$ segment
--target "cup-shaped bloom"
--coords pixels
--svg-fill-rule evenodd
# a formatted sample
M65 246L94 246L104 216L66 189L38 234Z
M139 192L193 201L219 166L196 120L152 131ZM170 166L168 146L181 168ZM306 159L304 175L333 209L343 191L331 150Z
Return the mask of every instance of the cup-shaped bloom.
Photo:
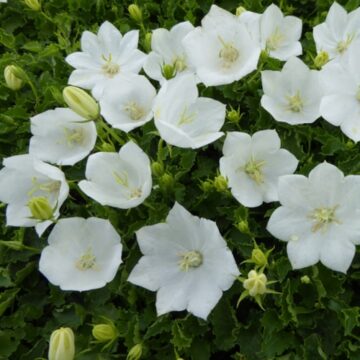
M190 75L185 75L165 82L161 88L154 102L154 113L155 125L163 139L170 144L184 148L198 148L208 144L216 140L224 134L218 130L224 125L226 108L225 105L213 99L202 97L198 97L198 91L194 77Z
M17 76L16 75L16 66L14 65L9 65L5 67L4 72L4 77L7 87L15 91L21 89L24 84L23 80Z
M8 204L6 211L6 217L7 225L12 226L30 227L35 226L37 232L39 237L53 221L58 218L60 214L59 210L69 193L69 188L63 172L59 169L43 162L28 154L14 156L4 159L3 163L4 167L0 172L0 201ZM32 198L46 198L49 207L53 208L53 219L46 220L39 218L34 218L30 208Z
M154 30L152 34L151 45L152 50L146 59L144 65L144 70L149 77L162 83L163 83L166 78L164 75L164 69L168 65L173 71L173 76L179 76L183 74L194 74L195 70L189 63L188 59L182 44L182 40L188 33L194 29L193 25L190 22L186 21L177 24L169 30L162 28Z
M341 58L347 51L360 37L360 7L349 13L340 5L335 1L330 8L326 18L325 22L314 27L313 34L318 54L322 51L326 52L329 56L330 59Z
M60 328L53 331L50 338L48 357L49 360L73 360L75 355L75 345L74 334L71 328Z
M356 175L346 176L334 165L325 162L318 165L310 172L308 177L301 175L285 175L280 178L278 187L279 199L281 206L273 212L268 222L267 229L272 235L281 240L287 242L287 253L293 268L298 269L313 265L319 261L331 269L345 273L349 267L355 254L355 245L360 244L360 176Z
M40 272L54 285L58 286L63 290L85 291L100 288L104 286L114 278L121 263L122 246L120 237L108 220L93 217L86 219L75 217L59 220L50 233L48 240L49 245L44 248L41 254L39 265Z
M260 47L252 38L245 25L240 22L236 16L212 4L210 11L202 21L202 26L196 28L187 34L183 40L183 45L187 56L191 64L195 67L197 75L206 86L228 84L238 80L256 69L260 53Z
M111 87L106 87L100 99L101 113L105 120L115 128L128 132L137 127L141 126L151 120L153 116L152 111L153 101L156 95L156 90L147 78L141 75L131 74L121 75L112 81Z
M87 121L70 109L66 108L57 108L53 110L48 110L31 118L31 131L33 135L30 140L29 153L41 160L60 165L73 165L87 156L92 150L95 144L97 136L96 128L93 121Z
M141 69L146 56L144 53L137 49L138 45L139 32L136 30L130 31L123 36L110 22L106 21L100 26L97 35L87 31L83 32L81 39L81 52L76 52L71 54L66 57L66 61L75 69L72 73L69 79L69 84L93 90L93 94L97 99L107 81L115 77L121 73L138 73Z
M323 95L323 91L319 72L314 70L310 70L299 58L293 57L286 62L281 71L269 71L271 70L262 71L261 75L264 94L261 99L261 106L273 116L275 120L293 125L299 124L312 123L320 116L320 102Z
M220 160L220 171L223 176L228 178L228 184L231 189L232 195L243 205L249 207L254 207L259 206L264 202L272 202L278 200L277 183L280 176L287 174L292 174L296 169L298 162L294 155L285 149L281 149L280 139L275 130L263 130L256 132L252 137L248 134L240 132L228 132L224 143L223 150L224 155Z
M87 195L101 204L124 209L135 207L142 203L151 193L152 184L150 160L140 147L131 141L121 147L119 153L103 152L99 152L92 155L88 158L85 175L87 179L79 182L80 189Z
M360 51L360 41L351 47L348 51L339 61L330 63L325 66L321 72L321 76L324 90L324 94L320 106L320 112L323 118L335 126L340 126L342 132L355 142L360 141L360 69L359 65Z
M230 288L239 272L233 256L226 243L222 237L215 222L194 216L176 202L174 206L170 211L167 217L166 222L144 227L136 232L137 240L143 256L129 275L128 281L152 291L157 291L156 306L158 315L173 311L187 310L196 316L206 319L210 312L222 296L222 292Z

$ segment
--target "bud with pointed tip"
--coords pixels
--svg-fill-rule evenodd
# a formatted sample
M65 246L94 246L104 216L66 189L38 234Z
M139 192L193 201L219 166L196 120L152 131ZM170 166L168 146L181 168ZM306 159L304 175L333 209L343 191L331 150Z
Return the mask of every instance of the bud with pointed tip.
M176 67L173 65L168 64L164 64L162 67L162 73L163 77L167 80L169 80L175 76L176 74Z
M50 339L50 343L49 347L48 358L50 360L73 360L75 355L75 351L74 334L71 328L60 328L52 332Z
M25 4L31 9L35 11L40 11L41 9L41 5L38 0L24 0Z
M227 191L228 187L228 183L226 178L221 175L220 175L216 177L215 176L214 183L215 189L220 192L222 192Z
M42 221L49 220L53 219L54 212L50 204L48 199L45 197L34 197L29 200L27 204L29 208L33 218Z
M144 47L147 52L150 52L152 47L151 48L152 38L152 34L153 33L149 32L145 34L144 43Z
M134 21L138 23L142 23L143 18L142 17L142 12L138 5L134 4L130 4L132 5L129 5L128 10L130 16Z
M246 10L246 8L242 6L240 6L236 8L236 13L235 13L237 17L241 16L241 14L243 14Z
M13 65L9 65L5 67L4 72L4 76L7 87L15 91L19 90L24 84L22 79L21 78L17 76L18 71L17 70L17 66Z
M156 176L158 177L162 175L164 172L164 167L162 163L156 161L151 164L152 173Z
M97 324L93 326L92 333L93 337L99 342L111 342L115 340L118 336L118 334L117 330L115 326L112 322L107 323Z
M314 65L318 68L322 68L329 60L329 54L325 51L320 51L317 55L314 60Z
M142 354L142 347L141 343L137 343L139 344L134 345L130 350L128 354L126 359L129 360L139 360L141 358Z

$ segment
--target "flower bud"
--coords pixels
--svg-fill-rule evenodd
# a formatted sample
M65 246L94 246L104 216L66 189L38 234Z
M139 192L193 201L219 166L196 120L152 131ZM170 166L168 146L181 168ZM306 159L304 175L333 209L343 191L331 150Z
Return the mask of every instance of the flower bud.
M247 234L249 233L249 229L248 222L247 220L240 220L236 226L241 232Z
M201 188L204 192L208 192L212 191L213 187L213 185L212 181L208 180L204 181L202 181L201 184Z
M129 360L139 360L141 358L142 354L142 347L141 343L137 343L139 344L134 345L130 350L128 354L126 359Z
M162 74L166 80L168 80L172 78L176 75L176 67L173 65L168 64L164 64L162 68Z
M144 47L147 52L150 52L152 47L151 48L152 38L152 34L153 33L149 32L145 34L144 43Z
M237 110L232 108L228 111L227 112L227 118L230 122L237 123L238 123L241 117L240 111L239 107Z
M248 277L243 283L244 288L248 290L249 291L249 295L254 297L258 295L262 295L266 293L267 289L266 286L267 282L267 278L264 273L259 273L254 270L252 270L248 273Z
M48 199L45 197L34 197L29 200L27 204L30 210L32 217L35 219L43 221L52 219L53 217L53 210L50 204Z
M220 176L215 177L214 182L215 189L220 192L223 192L227 190L228 189L228 185L226 177L225 179L222 175L218 175Z
M23 80L16 75L17 73L17 67L14 65L9 65L5 67L4 72L4 76L7 87L15 91L20 89L23 85Z
M66 103L72 110L84 118L88 120L94 120L98 118L100 112L98 103L91 97L88 93L81 89L73 86L66 86L63 91L63 96Z
M165 173L160 177L159 182L160 186L167 192L172 192L173 190L174 183L174 179L172 175L167 173Z
M236 8L236 13L235 13L237 17L242 16L240 15L246 11L246 8L242 6L240 6Z
M95 339L100 342L107 342L114 341L118 336L117 330L114 324L109 322L109 323L98 324L94 325L92 330L92 334Z
M24 3L31 9L35 11L40 11L41 9L41 5L38 0L24 0Z
M310 284L311 280L310 280L309 276L305 275L300 278L301 283L306 284Z
M50 360L73 360L75 355L75 351L74 334L71 328L60 328L52 332L50 339L50 343L49 347L48 358Z
M104 142L100 145L100 151L105 152L116 152L115 146L112 143Z
M132 5L129 5L128 10L130 16L134 21L138 23L142 23L143 18L142 17L142 12L138 5L134 4L130 4Z
M162 163L156 161L151 164L152 173L156 176L158 177L162 175L164 172L164 167Z
M261 267L265 267L267 264L268 263L266 254L264 254L262 250L260 248L256 248L252 250L251 262L252 261L256 266Z
M320 51L317 55L314 60L314 65L318 68L322 68L329 60L329 54L325 51Z

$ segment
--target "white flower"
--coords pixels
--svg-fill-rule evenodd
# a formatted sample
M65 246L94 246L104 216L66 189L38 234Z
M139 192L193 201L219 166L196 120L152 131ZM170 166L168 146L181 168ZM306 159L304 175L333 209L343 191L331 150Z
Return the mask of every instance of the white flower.
M314 27L313 34L316 45L317 52L325 51L329 56L330 59L338 58L345 54L355 41L360 40L360 8L353 11L348 14L345 9L336 2L334 2L330 8L325 22Z
M356 142L360 141L360 68L359 64L360 54L360 42L349 49L346 55L338 62L331 62L324 67L321 73L325 95L322 100L320 106L320 112L323 118L335 126L340 126L343 133Z
M162 138L170 144L184 148L198 148L208 144L216 140L224 134L219 131L225 120L225 116L226 106L218 101L208 98L198 97L198 91L194 77L190 75L185 75L170 80L164 83L157 96L154 103L154 114L155 124Z
M239 272L233 256L220 233L215 222L191 215L187 210L177 203L173 206L167 217L166 222L144 227L137 231L137 240L143 256L129 275L128 281L152 291L157 291L156 306L158 315L173 311L187 310L196 316L206 319L211 311L222 296L222 292L230 288Z
M86 167L86 176L87 180L80 181L78 185L83 192L96 201L103 205L107 205L123 209L126 209L138 206L150 195L152 184L150 161L147 155L133 142L131 141L121 147L119 153L101 152L93 154L89 156Z
M33 135L30 140L29 153L41 160L61 165L73 165L87 156L92 150L95 144L97 135L95 125L93 121L88 121L77 114L70 109L66 108L57 108L53 110L48 110L31 118L31 131Z
M252 137L246 133L236 132L228 132L224 143L223 152L224 156L220 160L220 171L222 176L227 177L229 186L234 197L243 205L249 207L255 207L260 205L264 202L278 201L277 183L280 176L293 173L296 169L298 162L294 155L284 149L280 149L280 139L275 130L263 130L255 133Z
M141 69L146 55L137 49L139 34L137 30L130 31L123 36L110 22L106 21L100 27L97 35L87 31L82 34L81 41L81 47L82 51L73 53L67 56L65 60L76 69L72 73L67 83L87 89L91 89L95 98L98 98L109 81L121 73L138 73Z
M63 172L57 168L41 161L28 154L9 157L3 160L4 167L0 172L0 201L8 204L6 211L7 226L35 227L39 237L53 221L47 220L43 221L33 218L29 206L29 200L36 198L46 198L54 211L53 218L56 219L60 216L59 210L69 193L69 188L65 179Z
M194 29L194 27L188 20L177 24L169 30L162 28L154 30L152 34L151 46L152 50L149 54L144 64L144 70L149 77L162 83L163 83L165 79L162 72L165 65L171 66L174 70L176 76L183 74L194 74L195 70L192 66L190 66L182 44L182 40L188 33Z
M287 175L280 178L279 183L279 198L281 206L272 213L267 228L272 235L281 240L287 242L287 252L293 268L298 269L313 265L320 261L328 268L345 273L349 267L355 254L355 245L360 243L360 176L352 175L345 177L341 171L333 165L324 162L315 167L310 173L308 178L301 175Z
M240 79L256 69L260 53L260 48L252 38L249 33L245 25L241 24L236 16L212 4L210 11L202 20L202 26L196 28L183 38L183 44L190 63L195 67L197 75L206 86L228 84Z
M59 286L63 290L85 291L100 288L104 286L114 278L121 263L122 246L120 237L108 220L93 217L86 219L75 217L73 218L60 219L54 227L49 236L48 241L49 245L44 248L41 254L39 265L40 272L54 285Z
M314 70L310 70L300 59L293 57L286 62L281 71L262 71L262 85L264 93L261 99L261 105L278 121L285 122L292 125L309 123L313 123L316 119L320 117L320 103L323 93L319 72Z
M156 95L156 90L145 76L130 74L127 75L121 75L112 81L111 87L105 87L103 94L100 98L101 113L105 120L114 127L126 132L128 132L137 127L141 126L153 118L152 109L153 101Z

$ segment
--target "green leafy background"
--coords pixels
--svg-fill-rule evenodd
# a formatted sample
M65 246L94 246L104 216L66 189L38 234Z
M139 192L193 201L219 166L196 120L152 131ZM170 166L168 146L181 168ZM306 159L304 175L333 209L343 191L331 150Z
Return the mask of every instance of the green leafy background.
M104 149L104 143L114 144L116 150L129 139L134 139L152 160L163 164L164 170L153 174L155 189L145 203L134 209L122 210L101 206L85 196L75 184L84 177L85 160L72 167L62 167L71 186L70 196L62 208L62 217L83 216L96 216L109 219L122 238L124 261L115 279L104 288L83 293L63 291L49 283L38 271L39 252L45 245L49 229L40 240L32 229L5 228L5 204L1 204L0 253L0 359L20 360L46 358L50 333L58 327L69 326L75 331L77 359L124 359L135 344L142 343L144 359L191 359L195 360L218 359L282 359L360 359L360 263L359 248L347 275L334 272L319 264L299 271L292 271L286 255L285 244L271 237L265 229L270 214L279 204L267 204L255 209L245 209L226 191L215 185L224 137L212 144L196 151L171 147L160 141L152 122L127 134L117 131L117 138L99 128L100 137L95 152ZM30 135L29 117L64 104L61 93L72 70L64 61L65 56L79 49L79 39L84 29L96 32L102 21L109 20L123 33L140 28L140 48L147 52L145 34L159 27L169 27L187 19L197 26L213 2L208 0L146 0L137 2L143 12L144 21L142 26L131 20L127 10L129 1L91 0L43 0L43 12L31 11L21 0L8 0L8 4L0 4L0 73L8 64L16 64L25 71L31 83L15 93L7 88L4 79L0 78L0 154L2 158L27 152ZM155 293L133 285L125 280L141 255L135 239L135 231L146 224L153 224L164 220L174 201L178 201L192 213L215 221L231 249L244 276L254 267L250 263L241 263L250 257L255 241L264 251L274 247L266 272L268 279L278 281L271 287L282 294L269 294L263 299L264 311L250 298L245 298L237 308L236 303L244 289L238 280L223 296L206 321L197 318L185 312L170 313L157 318L155 308ZM314 166L325 160L336 165L346 174L360 174L360 147L343 135L340 130L321 119L310 125L292 126L274 121L270 115L260 107L261 89L260 72L256 71L234 84L210 88L200 87L201 95L215 98L242 112L240 122L226 120L223 130L253 132L263 129L277 129L284 147L291 151L300 161L297 172L307 175ZM315 55L312 27L324 20L332 0L281 0L276 2L285 14L301 17L304 25L302 39L304 61L312 68ZM103 316L113 320L119 332L119 339L109 348L102 352L102 345L93 343L92 324L102 323ZM233 0L223 0L215 3L233 13L239 4L252 11L261 12L272 2L265 0L244 0L241 4ZM281 69L283 63L270 59L261 59L262 69ZM340 4L350 11L360 6L360 0L341 0ZM311 279L309 283L300 280L305 274Z

